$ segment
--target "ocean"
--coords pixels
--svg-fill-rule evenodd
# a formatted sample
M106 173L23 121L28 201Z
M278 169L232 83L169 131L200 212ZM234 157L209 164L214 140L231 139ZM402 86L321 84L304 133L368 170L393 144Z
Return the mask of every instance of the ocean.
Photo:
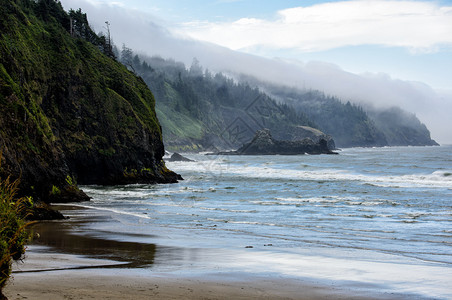
M289 278L304 278L364 286L374 286L391 292L395 291L434 299L452 299L452 146L434 147L345 148L337 155L255 156L208 156L201 154L184 154L196 162L167 162L168 168L182 175L185 180L170 185L134 185L110 187L84 186L83 190L92 198L92 202L74 205L99 211L108 216L108 221L82 225L105 238L158 245L152 264L141 267L166 272L208 272L212 270L249 272Z

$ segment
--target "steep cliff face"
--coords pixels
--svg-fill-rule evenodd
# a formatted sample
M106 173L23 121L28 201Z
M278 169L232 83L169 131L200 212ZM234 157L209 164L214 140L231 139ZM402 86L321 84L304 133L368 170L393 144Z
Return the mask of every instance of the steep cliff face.
M412 145L413 146L435 146L439 144L431 138L430 133L426 126L422 123L419 120L415 115L402 110L402 109L395 107L384 110L371 110L367 113L371 116L375 123L385 135L389 145L394 146Z
M2 173L21 178L21 192L48 201L83 199L87 196L77 190L75 182L86 184L164 183L176 182L179 176L166 168L162 158L164 151L161 130L155 111L155 99L143 81L113 59L101 53L99 48L79 37L71 36L68 29L69 16L57 1L12 1L0 0L0 148L3 153Z

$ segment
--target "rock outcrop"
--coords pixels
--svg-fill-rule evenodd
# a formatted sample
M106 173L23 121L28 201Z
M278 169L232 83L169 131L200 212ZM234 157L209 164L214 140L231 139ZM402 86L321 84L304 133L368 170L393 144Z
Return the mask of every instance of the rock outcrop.
M338 154L329 150L327 141L325 139L321 139L317 142L315 142L309 138L297 141L284 141L276 140L273 138L269 129L264 129L257 131L251 142L245 144L236 151L226 152L222 152L219 154L236 155L289 155L312 154Z
M306 126L296 126L289 132L277 135L275 134L276 138L282 140L299 141L307 138L311 139L314 143L319 143L322 139L327 141L328 148L331 150L335 150L336 148L335 142L332 137L317 129L312 127Z
M171 155L171 157L167 160L170 162L193 162L195 161L190 159L186 157L185 157L180 154L176 152Z

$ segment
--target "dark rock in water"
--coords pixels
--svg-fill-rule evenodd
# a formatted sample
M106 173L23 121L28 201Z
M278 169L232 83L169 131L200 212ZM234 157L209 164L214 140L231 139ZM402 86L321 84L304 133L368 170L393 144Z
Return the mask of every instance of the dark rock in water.
M173 162L179 161L180 162L194 162L194 160L189 159L183 156L176 152L169 158L171 159L168 159L168 161Z
M27 216L27 220L37 221L46 220L58 220L67 219L58 211L53 209L48 205L44 203L41 202L34 205L31 214Z
M269 129L263 129L256 132L256 134L251 142L245 144L236 151L219 153L219 154L236 155L288 155L311 154L338 154L329 150L328 143L325 139L321 139L317 142L315 142L309 138L297 141L280 141L273 138Z

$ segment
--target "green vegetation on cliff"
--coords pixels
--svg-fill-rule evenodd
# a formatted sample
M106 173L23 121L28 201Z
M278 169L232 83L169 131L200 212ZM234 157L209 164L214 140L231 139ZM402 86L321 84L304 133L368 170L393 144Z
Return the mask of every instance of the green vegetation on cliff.
M31 205L30 198L17 198L16 195L18 183L18 180L11 182L9 177L5 179L0 178L0 299L3 299L2 290L11 274L11 264L12 260L19 260L23 255L25 251L25 247L24 246L29 237L29 235L26 230L27 223L24 218L27 210Z
M58 0L18 0L14 1L0 0L0 146L3 150L3 176L11 174L15 178L21 178L20 192L46 201L87 199L85 195L67 181L68 176L82 184L118 184L144 182L176 182L178 175L166 169L162 158L164 151L161 130L155 111L155 100L144 81L114 59L105 37L96 37L90 28L85 15L78 11L65 12ZM133 174L128 174L125 170L136 170Z

